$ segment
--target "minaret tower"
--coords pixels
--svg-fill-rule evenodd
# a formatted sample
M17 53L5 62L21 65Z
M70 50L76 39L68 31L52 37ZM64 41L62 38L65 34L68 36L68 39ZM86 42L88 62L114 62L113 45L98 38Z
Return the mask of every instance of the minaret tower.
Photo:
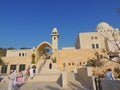
M53 51L53 52L57 50L58 50L58 41L59 35L57 29L58 28L53 28L51 36L52 38Z

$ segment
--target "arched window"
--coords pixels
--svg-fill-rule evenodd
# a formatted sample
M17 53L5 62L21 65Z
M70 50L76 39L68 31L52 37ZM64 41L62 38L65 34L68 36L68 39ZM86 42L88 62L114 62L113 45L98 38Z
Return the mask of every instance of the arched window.
M70 66L71 64L72 63L67 64Z
M71 64L74 65L74 62Z
M56 40L56 37L54 37L54 40Z

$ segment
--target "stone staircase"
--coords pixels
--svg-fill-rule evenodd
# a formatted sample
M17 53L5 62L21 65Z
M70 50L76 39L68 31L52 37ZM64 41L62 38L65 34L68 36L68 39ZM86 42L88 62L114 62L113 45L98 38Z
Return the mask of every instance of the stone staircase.
M41 74L55 74L60 73L58 69L57 68L57 63L51 63L53 62L49 59L48 58L43 66L43 67L40 72L39 70L40 75ZM51 70L50 67L50 62L51 64Z
M45 82L41 81L43 82L30 82L25 84L21 89L22 90L27 90L25 89L32 90L91 90L89 89L85 89L87 88L83 87L82 82L78 81L81 79L76 73L70 72L71 73L67 73L67 87L65 88L62 87L61 84L57 83L59 82L54 82L50 80L52 78L50 77L48 78L47 76L46 79L48 81ZM33 79L40 79L38 76ZM43 76L44 80L45 81L45 79ZM41 79L42 81L42 78Z
M52 63L51 59L47 59L43 60L39 60L37 64L36 65L36 72L37 72L34 77L35 78L31 79L29 78L27 82L48 82L49 81L50 82L57 81L60 76L61 73L60 70L57 69L57 63ZM51 64L51 69L50 66L50 62Z

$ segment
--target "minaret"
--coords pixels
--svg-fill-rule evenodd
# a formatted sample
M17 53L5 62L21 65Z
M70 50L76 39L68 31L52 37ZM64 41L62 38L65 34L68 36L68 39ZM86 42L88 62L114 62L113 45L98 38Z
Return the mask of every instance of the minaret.
M53 28L51 36L52 38L53 51L53 52L57 50L58 50L58 41L59 35L57 29L58 28Z

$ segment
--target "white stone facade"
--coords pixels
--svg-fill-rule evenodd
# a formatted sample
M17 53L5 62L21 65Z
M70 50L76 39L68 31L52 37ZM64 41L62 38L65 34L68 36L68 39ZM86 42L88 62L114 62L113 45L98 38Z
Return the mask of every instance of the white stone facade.
M102 22L98 24L95 30L95 32L89 32L89 33L87 32L83 33L79 33L76 40L75 45L76 49L94 49L99 48L108 49L110 51L116 51L119 49L116 47L116 43L117 43L120 43L120 34L120 30L118 28L114 28L108 24L104 22ZM119 44L119 46L120 48L120 44ZM114 38L113 36L114 33Z

